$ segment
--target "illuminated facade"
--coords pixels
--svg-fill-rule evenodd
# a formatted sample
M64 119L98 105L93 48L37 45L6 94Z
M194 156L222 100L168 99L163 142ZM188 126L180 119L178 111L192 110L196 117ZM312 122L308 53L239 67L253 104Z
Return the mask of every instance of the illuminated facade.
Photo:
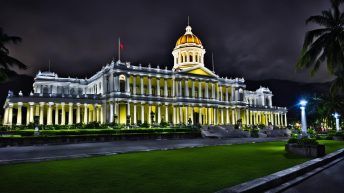
M204 66L204 57L205 51L200 39L193 34L191 27L187 25L185 34L178 39L175 47L172 52L174 59L174 65L172 69L164 69L141 66L119 61L108 64L90 78L83 79L69 78L62 78L51 72L39 72L35 78L32 92L28 97L21 94L15 95L10 91L4 106L5 111L3 125L20 125L32 123L35 116L39 116L39 123L49 125L71 125L77 123L87 123L91 122L110 123L114 122L135 125L146 122L150 124L157 124L165 122L175 125L188 123L206 125L224 125L237 124L239 120L243 125L270 124L282 127L287 125L286 108L272 106L272 92L267 88L262 87L255 91L248 91L242 78L229 79L220 77Z

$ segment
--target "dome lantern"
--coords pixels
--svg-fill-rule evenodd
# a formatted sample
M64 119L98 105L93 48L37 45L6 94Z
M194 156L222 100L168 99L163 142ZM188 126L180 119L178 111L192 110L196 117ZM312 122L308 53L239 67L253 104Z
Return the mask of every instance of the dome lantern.
M204 49L201 41L197 36L192 33L192 29L190 25L189 25L184 29L186 30L184 34L177 40L176 45L172 53L174 57L174 65L173 70L179 69L183 69L195 66L195 65L199 65L204 66L204 59L205 49Z

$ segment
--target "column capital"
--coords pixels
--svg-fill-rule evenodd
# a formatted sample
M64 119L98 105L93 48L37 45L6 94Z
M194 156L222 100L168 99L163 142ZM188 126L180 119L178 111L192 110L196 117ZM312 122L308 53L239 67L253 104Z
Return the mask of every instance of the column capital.
M14 105L13 103L8 103L8 106L12 108Z
M45 102L39 102L40 106L44 106L45 104Z
M36 105L34 104L36 103L32 102L27 103L31 106Z
M17 105L21 107L22 105L23 107L23 102L18 102Z
M54 105L54 102L48 102L49 107L50 106Z
M66 104L63 102L59 104L62 106L64 106Z
M77 103L75 104L79 107L81 104L82 103Z
M73 103L71 102L67 103L70 105L68 106L73 106Z

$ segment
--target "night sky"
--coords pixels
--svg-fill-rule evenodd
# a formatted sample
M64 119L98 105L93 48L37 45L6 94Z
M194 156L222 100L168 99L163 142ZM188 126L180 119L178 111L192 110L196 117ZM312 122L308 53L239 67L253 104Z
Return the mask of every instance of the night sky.
M315 26L306 26L305 21L309 16L317 14L330 7L329 0L244 0L236 1L232 0L186 1L155 1L151 0L139 1L126 0L68 1L59 0L51 1L32 1L2 0L0 10L0 25L9 35L17 35L23 38L23 42L15 46L10 46L11 55L19 59L27 65L30 69L20 72L34 76L38 70L47 70L49 58L52 62L51 69L62 76L67 76L83 78L91 76L114 57L117 58L116 38L121 37L124 47L122 54L122 60L130 61L135 64L168 66L171 70L173 63L172 51L178 38L184 33L188 15L194 32L201 40L206 50L205 61L207 67L211 69L211 51L215 55L215 71L222 76L233 77L237 76L252 80L276 79L291 80L302 82L319 82L331 80L324 68L315 76L311 78L308 72L296 72L294 67L301 48L305 32Z

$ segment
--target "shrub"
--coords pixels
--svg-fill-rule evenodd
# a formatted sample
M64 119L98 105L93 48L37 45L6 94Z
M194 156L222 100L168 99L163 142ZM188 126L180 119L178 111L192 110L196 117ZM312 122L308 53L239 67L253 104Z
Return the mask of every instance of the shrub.
M334 136L343 137L344 136L344 132L342 131L338 131L340 132L336 132L334 135Z
M168 126L168 123L163 121L160 123L160 127L164 127L163 128Z
M288 141L288 143L297 143L298 141L298 139L296 138L290 138Z
M141 124L141 127L145 128L149 128L150 126L151 125L147 122L143 122L145 123Z
M317 135L315 130L310 128L308 129L307 130L308 135L312 138L316 138L316 134Z
M294 138L290 138L288 141L288 143L296 143L300 145L315 145L319 144L316 139L312 138L309 138L305 137L300 139Z
M258 138L259 136L258 132L259 134L259 129L251 129L250 131L251 137Z

